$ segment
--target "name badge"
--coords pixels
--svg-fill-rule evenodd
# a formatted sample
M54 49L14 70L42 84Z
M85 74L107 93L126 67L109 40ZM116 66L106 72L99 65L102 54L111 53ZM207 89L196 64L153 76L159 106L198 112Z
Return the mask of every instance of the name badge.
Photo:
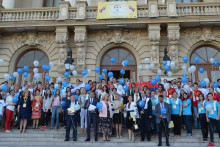
M199 100L199 97L196 97L196 100Z
M173 109L176 109L176 105L173 105Z
M38 108L39 107L39 103L36 103L36 107Z
M214 111L212 109L211 114L214 114Z
M169 95L169 98L172 98L172 95Z
M199 108L198 112L201 113L201 110L203 109Z
M155 106L152 106L152 110L155 110Z
M26 104L27 103L23 104L23 108L26 108Z

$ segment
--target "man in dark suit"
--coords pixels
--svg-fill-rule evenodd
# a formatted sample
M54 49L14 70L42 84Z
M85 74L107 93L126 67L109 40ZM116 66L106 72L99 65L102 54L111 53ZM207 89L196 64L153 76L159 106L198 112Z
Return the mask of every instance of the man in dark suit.
M98 141L97 130L97 121L98 113L98 109L96 108L93 110L89 110L90 105L92 105L96 106L99 101L96 97L95 99L95 95L94 92L91 91L90 94L88 101L87 99L84 107L84 109L87 109L88 110L87 115L87 139L84 141L90 141L90 133L91 123L93 123L94 131L94 135L95 141Z
M143 100L145 102L145 106L142 108L138 106L138 111L140 115L140 120L141 136L141 141L144 141L145 137L145 132L147 135L147 141L150 141L150 134L149 125L149 121L152 117L152 106L151 99L146 97L146 94L143 90L141 93L141 99L138 101Z
M156 104L155 109L156 122L158 126L159 139L159 143L158 146L162 146L162 130L163 128L166 136L166 145L169 146L170 146L169 141L169 136L168 125L170 121L171 115L171 109L168 103L164 102L163 101L163 95L159 95L159 102L160 103ZM166 112L163 116L161 113L161 109L162 109L165 108L166 110Z

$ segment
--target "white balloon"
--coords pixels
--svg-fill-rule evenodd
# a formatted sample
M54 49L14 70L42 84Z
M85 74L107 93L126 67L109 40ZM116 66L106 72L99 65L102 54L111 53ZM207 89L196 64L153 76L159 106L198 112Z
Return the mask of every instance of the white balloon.
M162 70L160 69L158 69L157 72L158 75L161 75L162 74Z
M188 69L189 74L190 73L192 73L192 70L190 66Z
M34 76L34 77L37 81L40 77L40 74L39 73L35 73Z
M54 65L54 62L50 62L49 65L51 67L55 66Z
M210 60L210 64L211 62L213 64L215 60L214 58L210 58L209 62Z
M170 71L168 71L168 76L171 77L172 76L172 72Z
M175 62L173 61L171 61L171 65L170 63L171 69L175 67Z
M19 76L18 72L14 72L13 75L14 77L18 78Z
M122 66L126 66L124 64L124 61L122 61Z
M36 59L33 63L35 67L39 65L39 63Z
M205 78L204 80L206 83L207 84L210 82L208 78Z
M8 80L10 76L10 75L6 73L7 74L4 74L5 81L6 80Z
M190 92L190 88L189 85L185 84L183 88L185 92L189 93Z
M151 63L150 66L151 69L153 69L155 65L153 64L155 63Z
M74 70L75 66L74 68L74 65L71 65L70 68L70 70Z
M4 60L2 59L0 59L0 64L3 64L4 62Z
M33 71L34 73L38 73L38 68L34 68Z
M91 73L91 69L90 69L87 70L89 75Z
M170 88L169 83L165 83L164 85L164 89L168 90Z
M77 71L75 70L73 70L72 73L74 77L77 76Z
M120 91L122 91L122 85L120 85L116 88Z
M149 58L145 58L145 63L149 63L150 61L150 59Z
M182 65L182 70L187 70L187 66L186 65Z
M58 82L61 82L62 80L61 76L60 78L59 76L57 79Z
M143 68L142 65L138 65L138 69L141 70Z
M148 65L145 66L145 67L147 71L150 70L150 66Z
M192 72L195 72L196 71L196 67L193 65L191 66Z

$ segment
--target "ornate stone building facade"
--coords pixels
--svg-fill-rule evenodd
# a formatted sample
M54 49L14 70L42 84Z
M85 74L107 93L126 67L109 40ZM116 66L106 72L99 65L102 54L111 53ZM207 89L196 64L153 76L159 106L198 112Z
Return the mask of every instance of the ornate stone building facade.
M128 59L131 63L126 69L126 78L133 78L137 80L139 76L143 76L146 81L148 75L156 75L159 68L164 69L163 63L164 51L164 47L167 46L169 58L175 62L175 67L171 70L175 79L187 71L182 70L182 65L185 65L181 58L188 55L189 61L186 66L195 65L193 58L198 55L201 59L201 63L196 66L205 68L206 72L202 75L196 71L194 75L189 74L193 81L207 77L216 80L220 74L218 68L210 66L209 58L213 57L218 61L220 58L220 26L218 22L220 21L220 3L218 0L208 1L204 0L196 3L178 3L174 0L138 0L138 19L122 19L100 20L96 19L98 0L94 1L79 0L61 1L58 7L41 7L46 3L43 0L37 4L38 8L17 8L11 7L12 3L15 7L16 2L12 0L7 0L7 2L3 1L3 5L8 8L1 7L0 11L1 15L0 30L0 59L4 59L4 63L0 65L0 81L3 82L5 73L9 73L10 75L20 67L27 64L30 68L30 72L28 80L33 80L33 59L41 61L39 67L39 73L42 65L47 64L52 60L55 64L49 72L51 77L63 76L65 70L64 63L67 57L67 48L71 48L74 61L73 65L78 72L77 78L82 79L81 71L86 68L92 71L87 77L87 79L98 80L99 74L95 73L95 67L106 68L115 72L115 76L122 67L121 63L123 59ZM145 58L149 58L154 67L147 71L144 67L146 67ZM111 56L119 56L116 64L111 65L109 60ZM137 69L138 65L143 65L142 71ZM160 75L164 78L171 78L164 75ZM17 79L20 83L24 78ZM43 53L42 58L39 52ZM45 73L41 73L43 78Z

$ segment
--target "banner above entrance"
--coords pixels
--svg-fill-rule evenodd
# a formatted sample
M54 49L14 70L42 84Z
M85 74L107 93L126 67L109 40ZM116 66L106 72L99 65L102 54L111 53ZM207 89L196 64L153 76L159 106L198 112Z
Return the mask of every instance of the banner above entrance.
M124 18L137 18L137 2L135 1L116 1L112 2L99 2L98 5L97 15L97 19L107 19Z

